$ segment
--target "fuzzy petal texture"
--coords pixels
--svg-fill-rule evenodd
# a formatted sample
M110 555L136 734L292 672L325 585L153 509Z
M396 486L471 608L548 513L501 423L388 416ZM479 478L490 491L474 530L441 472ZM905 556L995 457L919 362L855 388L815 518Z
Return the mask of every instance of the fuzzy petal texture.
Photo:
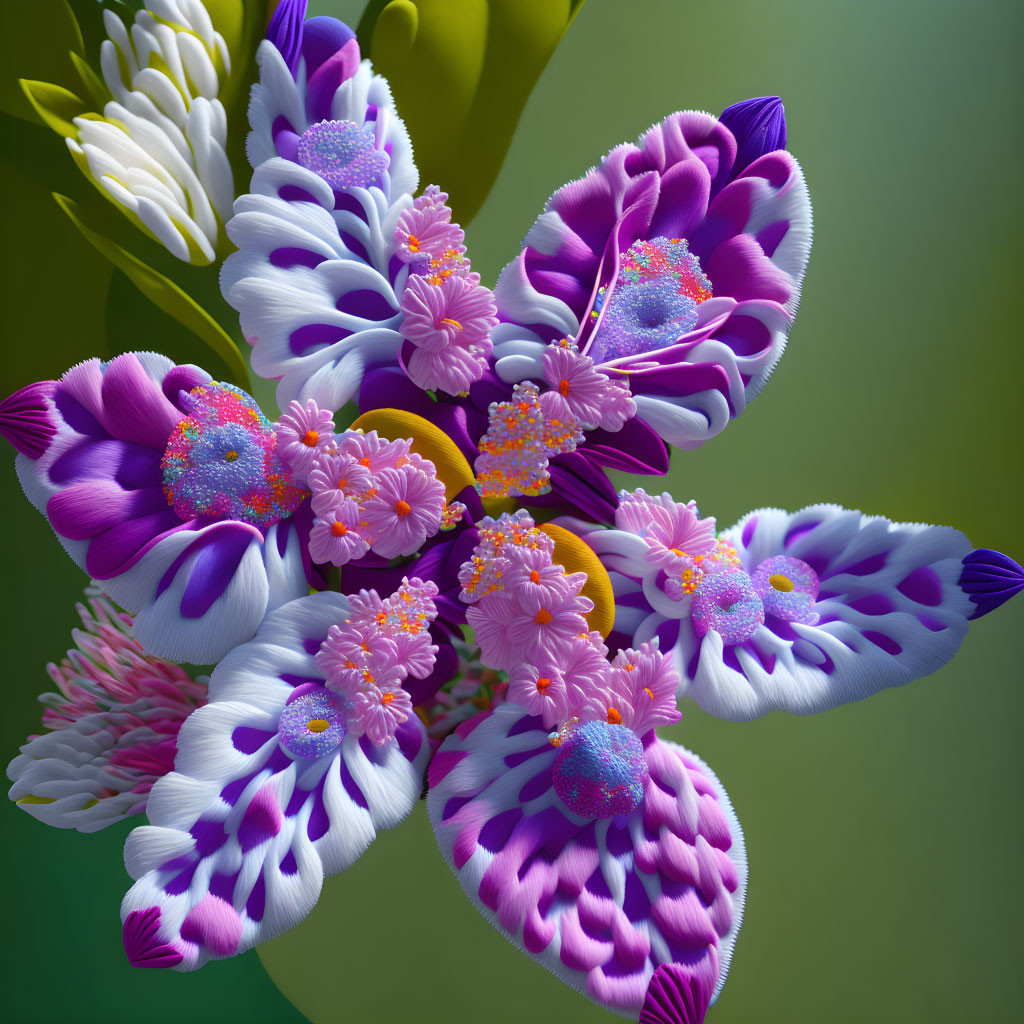
M125 864L136 882L122 903L126 950L134 965L194 970L210 960L230 956L276 936L301 920L315 906L324 877L347 869L372 842L378 829L392 828L406 818L420 796L429 750L422 724L414 715L399 727L394 741L379 747L343 730L316 755L291 754L277 731L286 734L284 710L302 699L331 700L314 657L330 627L349 615L349 602L338 594L323 593L295 600L270 616L252 641L236 649L218 666L210 682L211 703L190 717L180 732L176 770L154 786L147 811L151 824L135 830L126 841ZM165 951L149 964L153 947ZM145 942L137 935L146 924Z
M741 170L734 166L738 142L726 126L710 115L693 111L673 114L647 131L636 143L616 146L597 168L557 190L526 237L521 255L504 269L495 291L502 326L492 336L497 375L508 382L539 378L544 344L567 335L577 337L581 353L588 354L611 304L621 256L638 240L685 238L712 283L714 297L699 304L695 325L668 345L663 338L649 349L598 364L605 373L627 375L639 417L669 445L693 449L721 430L759 393L782 353L798 303L811 243L811 208L800 165L784 150L765 154Z
M200 664L214 662L234 646L251 638L268 610L307 592L301 535L287 519L263 529L239 520L183 520L167 501L161 464L172 430L190 413L190 391L211 378L196 366L176 365L164 356L144 352L122 354L106 364L95 358L70 369L54 386L47 403L57 430L38 459L19 454L15 465L26 496L48 520L68 554L92 577L102 581L105 592L136 616L135 634L146 649L157 655Z
M660 588L653 568L638 578L630 564L632 535L610 530L587 537L611 571L617 604L616 628L638 642L659 636L662 651L674 650L675 666L683 682L681 690L714 716L745 721L777 709L805 715L867 697L887 687L901 685L935 671L952 658L964 638L974 605L960 586L963 559L972 549L966 537L954 528L900 523L831 505L816 505L791 514L774 508L750 513L721 536L734 546L748 574L773 555L794 558L807 563L819 577L820 590L812 610L820 617L814 625L783 621L770 613L745 643L727 647L714 629L699 640L692 626L689 600L671 601Z
M226 231L239 250L223 263L220 286L227 301L239 312L243 334L253 347L252 368L263 377L280 380L277 397L282 408L293 400L315 399L321 408L335 410L356 397L364 372L375 365L395 363L401 342L399 300L409 269L394 257L394 236L399 214L411 205L417 177L407 133L396 115L386 80L374 75L368 61L329 73L341 78L329 101L329 114L312 115L306 81L306 58L301 59L295 78L274 45L265 40L256 54L261 73L250 106L249 158L255 169L249 193L238 199ZM365 186L335 190L321 176L297 162L298 145L303 133L324 116L370 130L379 153L388 155L388 168ZM342 48L356 46L351 39Z
M747 869L742 833L723 788L704 763L683 748L658 740L652 730L642 739L649 773L642 801L631 814L591 822L570 812L555 794L550 775L556 754L541 720L512 703L464 723L444 743L431 766L428 812L444 857L475 906L494 927L559 978L607 1009L635 1019L643 1006L648 984L658 965L683 960L717 993L725 978L742 915Z

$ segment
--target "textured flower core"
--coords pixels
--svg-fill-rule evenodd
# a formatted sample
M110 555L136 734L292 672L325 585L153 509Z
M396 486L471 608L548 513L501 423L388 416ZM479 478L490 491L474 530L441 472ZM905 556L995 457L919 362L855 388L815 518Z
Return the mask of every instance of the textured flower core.
M322 177L335 190L368 187L389 168L388 154L376 149L374 131L371 125L360 126L350 121L322 121L309 127L299 140L297 150L298 163Z
M633 731L624 725L591 720L575 727L561 743L552 770L553 786L558 796L569 810L583 818L604 819L631 812L642 800L644 783L648 775L642 744Z
M282 746L294 756L300 758L315 759L330 753L340 745L346 733L346 716L342 698L326 689L298 697L284 708L279 719L278 732Z
M162 460L164 493L169 503L184 522L196 518L234 519L265 527L289 516L299 505L307 493L295 483L278 458L275 430L249 395L229 384L214 382L194 388L187 398L191 413L174 427Z
M695 326L698 318L697 306L712 297L712 286L702 269L698 257L689 251L686 239L657 238L635 242L620 258L620 269L610 296L601 290L591 315L595 318L604 313L588 354L598 364L671 345Z
M760 563L752 576L753 588L760 597L766 613L789 622L799 622L812 625L818 621L819 616L813 609L819 590L818 576L807 563L795 558L784 556L775 556Z
M746 641L765 620L765 608L748 575L743 572L737 571L706 576L695 591L692 609L692 617L695 633L701 638L710 630L718 631L725 645L736 645Z

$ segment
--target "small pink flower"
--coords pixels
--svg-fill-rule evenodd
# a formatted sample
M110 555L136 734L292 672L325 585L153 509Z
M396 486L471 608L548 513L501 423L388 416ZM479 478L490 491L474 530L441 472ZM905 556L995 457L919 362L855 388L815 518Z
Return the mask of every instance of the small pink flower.
M372 475L369 469L363 465L351 454L323 452L315 459L314 467L309 474L307 484L312 494L312 506L315 514L322 515L322 509L330 507L337 497L355 497L366 493L372 486Z
M363 509L363 519L366 524L364 534L370 541L372 550L385 558L414 554L425 539L437 533L440 528L441 514L444 503L444 486L437 478L405 464L400 469L385 469L376 475L374 482L376 492L366 503Z
M314 400L308 399L304 406L295 400L291 402L287 412L281 416L274 428L277 438L277 452L294 477L304 483L318 456L334 444L334 424L330 410L321 410Z
M383 745L393 738L399 724L405 722L414 712L409 694L400 686L373 686L356 694L353 699L350 721L356 735L367 735L376 745Z
M376 431L348 431L337 443L339 453L351 456L372 474L376 474L385 469L397 467L402 459L409 461L411 442L403 439L392 441L379 437Z
M397 653L397 664L406 676L422 679L427 677L433 670L439 648L430 642L430 633L425 631L413 634L403 632L397 633L392 637Z
M593 609L593 602L589 599L578 595L578 590L583 581L567 577L569 588L567 595L539 608L535 613L520 608L519 613L508 627L508 637L510 642L529 651L539 648L556 658L560 651L571 637L586 633L588 629L584 615ZM574 574L586 580L584 573Z
M409 361L406 372L420 388L442 390L452 394L462 393L484 373L491 350L490 331L497 323L495 303L491 291L466 277L453 275L434 285L427 277L415 276L409 278L400 304L404 317L401 333L416 349Z
M622 491L615 517L616 528L639 535L649 545L645 557L651 564L663 569L672 576L679 575L698 556L710 552L715 546L715 519L711 517L700 519L695 502L685 504L677 502L667 492L653 498L640 489L631 494Z
M676 694L680 680L669 660L661 654L655 641L641 644L639 649L622 649L612 663L611 686L614 691L625 695L633 709L632 720L626 723L640 736L656 726L675 723L682 717L676 706Z
M414 202L413 207L405 209L399 217L394 237L397 257L406 263L426 262L439 256L445 250L465 251L463 229L457 224L451 223L452 211L445 205L448 197L437 186L431 185Z
M484 663L498 670L509 671L522 661L526 652L525 644L511 640L509 634L510 626L524 615L515 599L501 592L497 592L482 598L467 608L467 622L474 632L474 638L481 651L481 657Z
M310 556L315 563L341 566L361 557L367 552L369 546L360 534L361 516L357 502L336 491L332 494L322 494L316 511L317 515L310 532L309 545Z
M315 657L316 665L325 674L329 688L350 696L369 685L397 684L404 678L398 665L398 649L394 641L374 625L355 628L349 623L332 626Z
M595 369L593 359L579 354L573 344L555 342L548 346L543 355L544 378L550 389L560 395L581 425L587 429L601 428L612 431L620 430L627 419L635 415L636 406L628 390L628 383L613 381L604 373Z
M544 549L518 548L509 547L511 566L503 577L504 589L514 596L524 610L535 614L541 607L555 605L570 595L571 586L561 566L551 565L551 556Z
M540 668L532 664L522 663L511 671L507 700L524 707L530 714L541 716L545 728L550 729L565 722L568 717L565 680L558 668L544 662Z

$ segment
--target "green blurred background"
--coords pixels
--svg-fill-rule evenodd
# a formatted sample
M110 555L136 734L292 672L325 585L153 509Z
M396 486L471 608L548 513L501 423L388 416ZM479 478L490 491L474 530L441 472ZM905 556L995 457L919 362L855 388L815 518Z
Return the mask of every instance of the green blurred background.
M685 106L717 112L738 99L777 92L786 102L790 148L803 164L814 201L815 243L796 328L771 384L743 417L701 451L677 456L668 486L726 524L760 504L795 509L823 499L904 520L956 524L978 545L1000 548L1021 559L1022 347L1015 307L1021 271L1021 6L1007 2L813 2L588 0L530 98L500 179L469 232L470 255L487 282L509 260L549 192L667 113ZM975 624L955 663L923 681L811 719L776 714L748 725L718 722L691 706L668 735L704 756L728 789L746 834L751 870L747 909L729 981L708 1019L714 1022L1018 1021L1022 1005L1020 753L1022 600ZM305 924L259 950L189 975L134 971L123 961L117 907L128 882L120 857L127 825L91 837L49 829L12 807L2 809L2 1017L13 1022L302 1021L581 1022L613 1019L527 960L478 917L439 858L421 805L401 830L385 834L347 874L328 882L318 908ZM85 309L72 282L107 271L57 216L40 224L18 202L26 183L7 162L0 305L6 351L67 342L104 316L111 349L160 346L173 332L117 273L105 310ZM22 500L6 452L3 561L7 705L1 728L8 757L40 724L35 695L49 686L42 665L65 650L83 580L56 545L44 520ZM311 3L311 10L357 21L363 1ZM67 160L53 135L50 159ZM9 158L18 163L17 140L6 139Z

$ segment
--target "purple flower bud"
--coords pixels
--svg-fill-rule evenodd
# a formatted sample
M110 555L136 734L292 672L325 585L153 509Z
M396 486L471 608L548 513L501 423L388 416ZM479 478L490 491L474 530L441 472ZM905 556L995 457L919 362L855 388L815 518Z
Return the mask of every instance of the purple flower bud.
M7 439L19 452L37 460L47 450L50 441L57 431L49 401L55 387L53 380L29 384L0 402L0 435Z
M969 618L976 619L986 615L1024 589L1024 568L1002 553L988 549L980 549L972 552L963 559L963 569L959 582L961 588L977 606Z
M275 9L267 28L267 39L279 50L294 77L298 69L298 63L301 55L303 36L303 25L306 14L308 0L282 0Z
M754 98L731 105L718 118L735 136L738 148L737 156L732 171L733 178L764 154L785 148L787 139L784 108L781 99L776 96Z

